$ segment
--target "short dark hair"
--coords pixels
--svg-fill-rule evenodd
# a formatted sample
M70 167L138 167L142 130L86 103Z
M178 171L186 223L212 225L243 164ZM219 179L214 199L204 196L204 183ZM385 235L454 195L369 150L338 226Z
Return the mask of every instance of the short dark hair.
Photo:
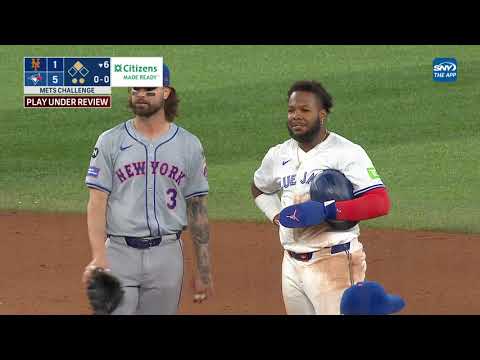
M167 121L172 122L174 121L175 117L179 116L178 115L178 105L180 101L175 89L173 87L169 87L171 90L170 94L166 100L165 99L164 108L165 114Z
M288 91L288 98L289 100L293 92L298 91L303 91L313 93L317 98L327 112L330 113L330 110L333 106L333 98L326 90L320 82L313 80L300 80L302 81L297 81L292 85Z

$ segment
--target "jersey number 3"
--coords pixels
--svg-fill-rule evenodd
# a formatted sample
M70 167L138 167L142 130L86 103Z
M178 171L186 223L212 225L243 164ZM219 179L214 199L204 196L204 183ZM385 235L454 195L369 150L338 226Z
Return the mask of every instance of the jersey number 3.
M169 195L169 198L167 202L167 207L170 209L174 209L176 206L176 199L177 193L176 189L172 188L171 188L166 191L167 195Z

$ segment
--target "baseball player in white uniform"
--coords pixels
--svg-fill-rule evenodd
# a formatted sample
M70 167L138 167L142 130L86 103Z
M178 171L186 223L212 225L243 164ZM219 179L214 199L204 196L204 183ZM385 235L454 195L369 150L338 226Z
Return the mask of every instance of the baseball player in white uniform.
M206 200L208 192L207 169L202 145L197 137L174 123L179 101L174 88L170 86L170 72L164 64L164 87L130 89L129 104L136 117L114 127L99 136L93 152L85 181L90 193L87 211L88 230L93 259L85 269L83 280L86 284L93 269L100 266L119 278L125 293L124 301L113 313L114 315L143 314L175 314L179 306L183 277L183 254L181 232L189 226L195 249L197 267L194 282L194 302L202 302L212 293L213 285L211 276L209 246L209 231Z
M343 292L352 285L365 279L366 257L361 243L358 238L360 233L358 224L347 230L335 230L324 221L328 219L358 221L386 215L390 208L389 196L383 183L364 149L339 135L326 129L327 117L333 104L332 98L318 81L298 81L292 85L288 92L288 120L287 125L291 138L283 143L270 148L264 158L259 168L255 171L252 186L252 193L256 204L273 223L279 227L280 240L285 250L282 267L282 291L287 314L340 314L340 302ZM353 185L354 199L345 201L314 202L309 199L310 185L315 176L326 169L334 169L342 172Z

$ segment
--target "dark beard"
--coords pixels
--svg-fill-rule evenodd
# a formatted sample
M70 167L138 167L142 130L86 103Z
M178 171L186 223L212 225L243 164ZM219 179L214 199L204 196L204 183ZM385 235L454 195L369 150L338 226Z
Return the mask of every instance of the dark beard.
M149 117L155 114L164 108L164 102L163 99L161 103L159 106L155 106L149 105L146 107L141 109L137 108L136 107L132 102L131 97L129 100L129 107L135 115L136 115L144 117Z
M317 120L314 126L305 133L304 134L298 135L294 133L293 132L288 125L288 120L287 123L287 128L291 138L295 140L300 143L311 143L318 135L321 130L322 126L319 115L318 117L317 115Z

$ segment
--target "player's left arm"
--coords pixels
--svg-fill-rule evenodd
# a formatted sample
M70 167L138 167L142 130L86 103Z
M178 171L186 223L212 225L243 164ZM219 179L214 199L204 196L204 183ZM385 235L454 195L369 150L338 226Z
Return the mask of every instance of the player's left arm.
M316 225L320 224L326 220L359 221L365 220L387 215L390 209L390 199L388 193L384 184L364 149L357 145L339 156L338 168L347 178L351 183L353 187L353 194L354 198L351 200L330 200L325 202L307 201L303 203L293 205L285 208L281 211L279 219L282 225L289 228L304 227Z
M390 201L386 190L383 186L371 190L352 200L336 201L332 200L324 202L319 202L310 200L302 203L292 205L283 209L279 216L279 222L284 226L288 228L306 227L320 224L327 220L335 220L358 221L370 219L385 215L387 214L390 208Z
M195 291L195 301L200 302L206 298L213 289L213 284L211 272L211 266L209 245L210 237L207 204L207 195L195 196L187 199L187 214L189 227L194 246L196 262Z
M213 293L213 284L211 270L210 252L209 247L210 237L207 204L207 196L209 188L207 176L207 169L206 158L201 144L198 138L193 138L191 143L190 152L191 150L189 173L186 184L184 188L186 203L188 224L193 242L196 262L196 267L194 283L194 302L201 302Z
M391 204L388 192L366 151L362 147L357 146L354 153L349 158L350 160L343 170L344 173L351 182L353 186L354 193L354 200L335 201L335 215L334 219L339 220L358 221L370 219L386 215L389 213Z
M387 189L384 187L376 188L368 191L356 198L351 200L337 201L335 202L336 210L336 215L335 219L337 220L358 221L370 219L386 215L388 214L391 206L391 204Z

